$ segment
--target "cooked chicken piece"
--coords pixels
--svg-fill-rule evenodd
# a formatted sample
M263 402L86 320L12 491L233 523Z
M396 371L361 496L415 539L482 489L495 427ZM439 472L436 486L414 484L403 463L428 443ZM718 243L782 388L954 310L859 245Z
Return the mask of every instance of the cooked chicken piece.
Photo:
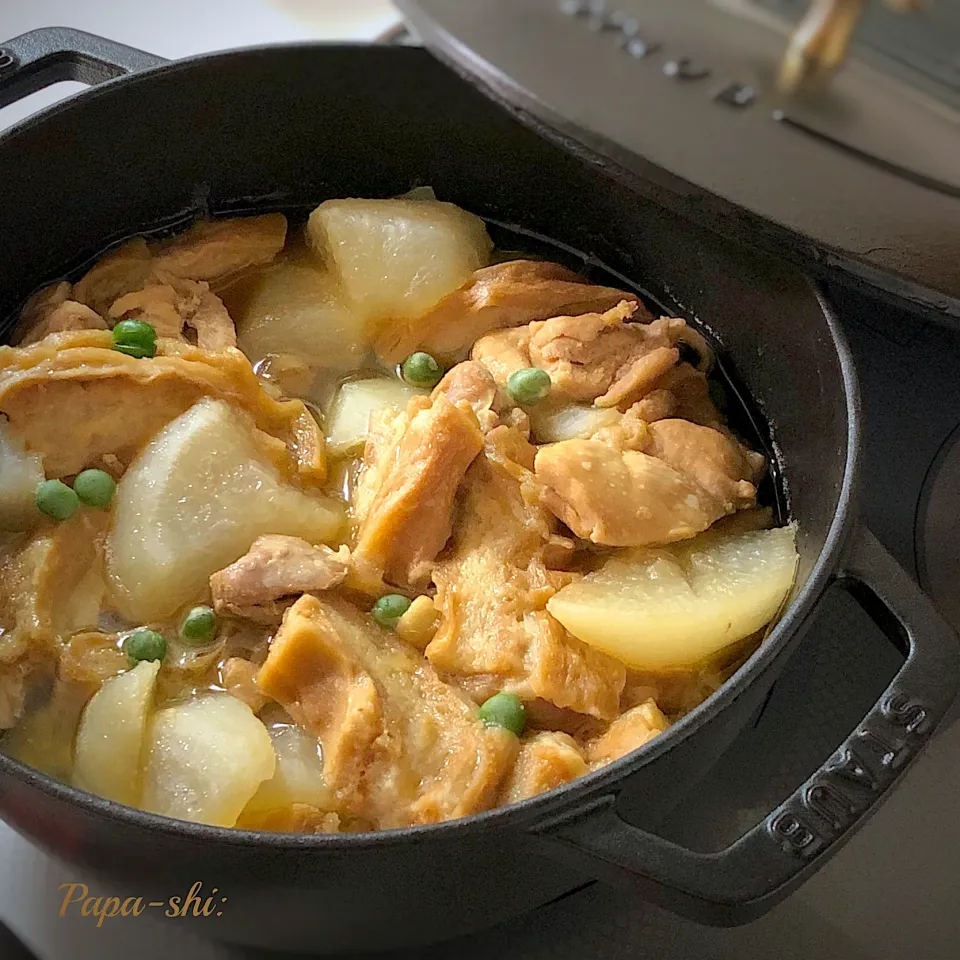
M323 811L311 805L302 803L295 803L286 808L241 815L236 827L243 829L290 833L313 834L339 833L341 829L340 817L336 814Z
M169 284L173 280L204 281L216 285L224 284L248 267L270 263L283 247L286 235L286 218L279 213L262 216L198 222L189 230L172 240L149 244L141 237L132 239L98 260L73 288L72 297L104 316L118 299L152 285Z
M499 786L517 756L517 739L504 729L485 726L478 718L475 706L454 688L442 682L421 655L345 602L319 600L307 593L287 613L258 677L259 688L283 705L293 718L321 739L325 779L343 813L368 820L382 828L437 822L484 810L494 803Z
M98 689L102 682L130 669L130 662L122 650L116 633L104 633L98 630L91 630L75 634L63 645L58 666L58 674L61 679L90 686L92 691Z
M187 326L194 331L197 345L201 350L216 351L236 346L236 331L223 302L211 292L208 283L177 279L170 283L154 284L119 298L111 307L108 314L114 324L120 320L129 318L143 320L154 327L158 336L185 340L183 329Z
M49 334L73 330L106 329L107 325L99 314L83 304L69 298L72 287L65 281L45 288L31 298L21 313L20 321L13 335L13 342L22 346L39 341Z
M279 398L284 397L303 397L308 395L317 375L317 369L310 366L298 357L291 354L274 354L266 357L256 365L256 371L259 378L264 382L265 388Z
M96 625L105 589L102 564L103 547L109 523L109 514L103 511L81 510L68 520L43 526L30 536L18 538L17 545L8 547L0 561L0 662L12 662L34 649L50 649L57 639Z
M185 325L195 332L197 345L200 349L217 352L238 345L235 326L222 300L210 290L208 283L186 279L178 280L171 280L170 286L180 295Z
M725 513L723 506L698 485L697 481L651 455L633 450L619 451L599 439L563 441L540 448L536 460L536 475L547 487L543 503L579 537L609 546L641 546L667 543L691 537L707 528Z
M285 243L287 226L286 219L281 213L260 216L198 222L186 232L169 241L151 245L153 257L152 272L157 277L174 277L196 281L206 281L216 288L225 284L247 268L270 263L282 249ZM127 291L138 288L128 286Z
M555 520L539 504L541 489L531 470L534 449L512 429L501 426L488 435L484 454L470 468L463 486L461 512L450 555L438 563L434 576L441 619L437 634L426 649L427 657L442 675L469 691L478 701L501 689L516 693L524 700L542 699L559 706L604 719L614 718L625 677L624 665L571 637L544 609L546 602L571 576L548 569L570 542L555 535Z
M407 411L399 411L392 407L385 407L370 413L363 456L354 477L350 508L355 528L364 523L383 483L390 459L390 454L397 446L408 423Z
M650 443L649 425L629 412L620 416L617 421L607 426L603 426L593 432L588 439L600 441L618 452L630 450L643 452Z
M152 257L145 238L139 237L128 241L99 259L89 271L73 286L72 299L85 304L102 316L106 316L111 305L124 294L141 289L148 281L152 265Z
M603 735L589 742L585 749L586 758L592 767L602 766L628 754L666 730L670 724L653 699L649 699L627 711L615 720Z
M725 515L756 505L756 483L762 474L766 459L717 430L677 419L660 420L649 424L626 415L618 426L599 430L590 440L563 441L540 448L536 461L536 475L548 488L543 502L580 537L610 546L645 546L672 542L697 535Z
M680 401L668 388L675 385L679 391L697 391L701 385L706 393L706 377L685 363L685 376L671 378L681 355L677 344L693 341L703 345L704 356L711 356L703 339L682 320L669 317L642 323L629 322L639 305L625 300L606 312L569 317L556 317L519 328L499 331L478 339L471 352L471 358L485 365L503 391L511 372L532 366L543 368L551 375L553 401L591 401L600 407L634 408L634 416L647 421L673 415ZM636 403L650 393L650 403ZM700 404L700 395L689 399ZM685 382L692 374L695 384Z
M675 718L683 715L696 707L716 691L723 681L722 671L712 666L700 668L658 673L650 673L628 670L628 678L621 700L621 709L627 710L642 705L645 701L653 700L665 714Z
M47 316L63 303L71 299L73 287L68 281L59 281L50 284L40 289L29 298L21 309L19 320L13 338L13 343L19 343L25 331L29 330L45 320Z
M29 686L50 682L59 651L58 641L79 630L96 625L105 589L102 570L102 548L110 516L100 511L81 511L69 520L41 528L31 536L24 536L9 545L0 563L0 730L13 725L22 714Z
M558 316L542 322L531 324L529 349L532 365L548 371L554 391L573 400L595 402L597 406L625 408L645 395L679 360L678 341L687 329L685 320L673 318L663 318L645 323L627 323L636 313L638 306L635 302L624 301L603 313L590 313L575 317Z
M257 685L258 666L243 657L230 657L220 665L220 684L226 692L245 703L257 714L270 700Z
M528 733L535 731L548 731L568 734L579 744L599 735L607 729L610 722L568 709L561 709L544 700L534 700L526 703L526 729ZM623 708L623 694L621 694L621 711Z
M126 294L114 302L108 311L108 315L114 324L123 319L138 319L150 324L155 329L157 336L163 338L180 339L185 320L180 308L182 299L170 284L152 284L140 290Z
M280 601L309 592L323 592L345 581L349 568L349 551L344 546L337 553L326 546L315 546L297 537L274 535L266 535L256 539L246 554L231 565L210 576L210 587L215 611L259 622L279 622L285 607Z
M290 408L290 404L296 404L296 414L291 416L283 429L286 435L284 439L289 457L283 458L294 462L297 476L301 481L320 486L326 481L328 468L327 462L325 437L312 413L303 403L292 398L277 399L270 397L279 407ZM269 393L264 389L263 395L269 398Z
M220 634L223 640L222 660L236 657L248 660L258 667L265 660L273 631L251 622L232 619L222 624Z
M65 477L110 457L118 471L124 469L153 434L205 396L223 399L251 413L267 452L284 475L322 484L325 474L325 457L322 434L301 400L277 401L266 393L241 352L231 349L214 354L168 340L160 341L155 359L135 359L112 349L112 338L105 330L57 334L26 348L0 347L0 409L29 451L43 456L47 477Z
M639 420L649 423L675 416L677 409L677 399L669 390L658 388L648 393L643 399L638 401L627 410L627 414Z
M649 425L650 442L646 449L648 453L667 463L696 482L721 505L725 514L755 506L757 492L753 482L758 481L765 467L765 458L760 454L750 451L737 442L716 430L679 419L665 419Z
M413 600L410 606L397 622L395 629L398 636L402 640L419 650L423 651L435 635L439 620L439 614L432 599L425 595L420 595Z
M504 423L499 429L490 432L485 439L483 455L494 469L493 474L504 484L498 488L504 503L511 508L515 534L522 530L523 541L517 545L519 550L518 557L534 556L542 560L544 565L552 571L551 578L559 583L569 578L558 572L565 569L573 553L575 545L572 540L557 533L555 519L540 503L543 493L543 486L533 474L537 448L532 444L523 429Z
M530 351L530 326L515 328L489 334L477 340L471 351L471 359L480 363L487 369L501 389L505 389L509 376L514 372L531 366Z
M365 452L362 485L377 492L363 495L354 560L358 587L376 590L382 581L402 586L424 585L430 578L431 564L451 534L454 499L465 472L484 444L472 410L454 405L442 393L433 398L413 397L395 430L393 443L381 445L379 438L373 441L379 453L375 460Z
M451 358L461 355L481 336L495 330L521 326L533 321L564 314L574 315L591 311L604 311L625 300L636 300L634 294L591 284L575 273L557 264L541 261L515 260L493 265L476 271L471 281L439 302L425 315L404 323L392 324L375 345L380 357L389 363L400 362L416 350L424 350L438 357Z
M531 436L531 422L527 413L521 407L514 407L500 414L500 421L501 425L508 427L525 441L529 441Z
M499 803L504 804L515 803L555 788L588 772L589 768L577 743L567 733L547 731L534 734L522 742L517 760L510 777L504 786Z
M500 406L498 386L492 375L483 364L469 360L457 364L449 370L434 390L433 395L445 394L448 400L455 405L466 403L470 405L476 415L482 431L487 432L499 424L499 410Z
M718 428L724 423L711 398L707 377L688 363L680 363L659 380L655 388L640 404L647 400L652 400L664 390L671 397L672 409L667 416L686 420L705 426ZM638 411L638 415L649 421L665 417L643 416L642 407Z
M21 347L40 340L49 334L70 331L95 330L107 330L107 324L101 316L88 307L80 303L67 300L48 315L45 322L28 333L20 342Z

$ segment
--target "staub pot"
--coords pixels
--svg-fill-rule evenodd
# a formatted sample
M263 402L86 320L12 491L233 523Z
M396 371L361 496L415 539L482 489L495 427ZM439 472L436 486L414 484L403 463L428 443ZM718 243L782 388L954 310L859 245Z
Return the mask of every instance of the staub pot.
M493 221L517 225L588 255L697 323L720 345L724 363L749 395L777 466L790 516L799 523L801 561L796 592L782 619L755 655L711 698L646 747L557 791L511 807L436 826L365 835L293 836L210 828L148 815L86 794L0 756L0 816L84 877L122 895L164 900L200 881L229 898L218 916L195 920L196 933L252 945L323 952L401 947L454 936L529 910L595 877L633 885L638 895L707 923L732 923L758 915L824 862L893 786L934 730L958 692L958 640L908 578L858 521L856 506L860 413L852 361L827 303L803 275L663 210L634 176L492 101L419 49L309 45L243 50L172 63L76 31L42 30L6 43L0 62L0 106L63 78L90 82L91 90L19 125L0 137L0 314L11 319L26 295L123 238L204 215L263 209L304 210L329 196L393 196L419 183ZM707 855L659 839L650 827L711 766L762 703L829 590L848 590L903 652L903 666L876 706L816 774L731 847Z

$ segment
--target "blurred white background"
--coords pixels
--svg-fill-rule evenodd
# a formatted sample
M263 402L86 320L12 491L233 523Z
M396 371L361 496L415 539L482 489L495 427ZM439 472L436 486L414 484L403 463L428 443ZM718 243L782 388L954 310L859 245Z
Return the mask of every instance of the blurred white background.
M162 0L0 0L0 42L42 26L64 26L82 29L167 58L180 58L214 50L267 43L312 40L372 40L399 20L389 0ZM0 110L0 128L6 127L35 111L83 88L78 84L59 84L56 88L35 94L29 101Z

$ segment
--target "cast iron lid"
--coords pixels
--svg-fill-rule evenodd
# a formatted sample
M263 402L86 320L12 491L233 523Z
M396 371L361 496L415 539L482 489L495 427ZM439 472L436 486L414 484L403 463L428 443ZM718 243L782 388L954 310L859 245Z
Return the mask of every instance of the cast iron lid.
M775 79L791 27L809 4L805 0L397 0L408 22L430 50L531 124L591 150L637 176L635 185L660 203L733 237L771 248L813 270L852 282L925 316L960 327L960 33L960 11L945 0L928 5L928 11L904 16L870 9L847 62L824 90L788 95L778 91Z

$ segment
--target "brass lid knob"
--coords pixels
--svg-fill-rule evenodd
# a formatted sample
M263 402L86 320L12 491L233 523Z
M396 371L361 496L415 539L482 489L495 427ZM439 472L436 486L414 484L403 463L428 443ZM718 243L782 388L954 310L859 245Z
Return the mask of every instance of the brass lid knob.
M808 11L793 32L781 63L778 81L781 89L791 92L824 84L845 59L852 37L866 6L865 0L812 0ZM907 12L922 9L924 0L883 0L887 7L898 12Z

